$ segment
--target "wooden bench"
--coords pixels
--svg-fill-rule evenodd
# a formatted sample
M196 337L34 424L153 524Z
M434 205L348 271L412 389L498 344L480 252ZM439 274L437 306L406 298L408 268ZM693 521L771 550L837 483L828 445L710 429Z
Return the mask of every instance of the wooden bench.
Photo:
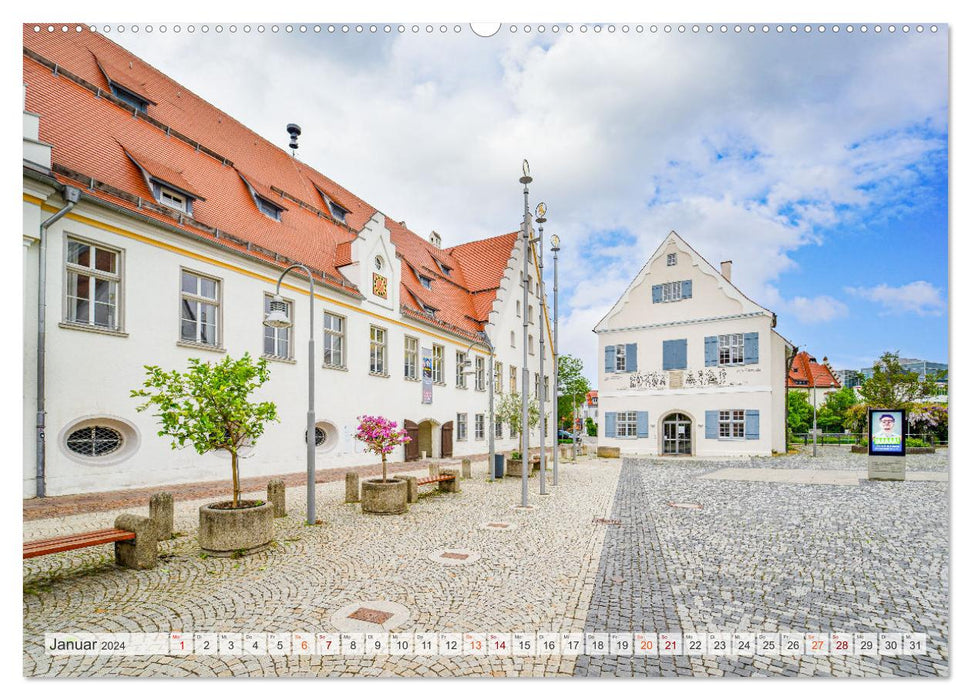
M440 475L435 477L431 477L433 476L418 479L416 483L420 486L441 482L454 481L456 477L450 474L448 475Z
M23 559L31 558L71 550L135 539L136 533L117 529L112 528L23 543Z
M94 531L23 543L23 559L27 559L72 550L113 543L115 547L115 563L122 567L138 569L154 568L157 562L158 525L151 518L130 514L122 514L115 519L115 527Z

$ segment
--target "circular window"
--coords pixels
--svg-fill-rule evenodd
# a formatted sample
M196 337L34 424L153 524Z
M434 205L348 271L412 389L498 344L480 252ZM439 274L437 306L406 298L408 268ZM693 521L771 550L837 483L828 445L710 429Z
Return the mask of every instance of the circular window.
M327 435L326 430L319 425L315 426L315 443L316 447L320 447L326 443L327 439ZM305 430L305 441L307 434Z
M325 421L320 421L315 424L315 446L318 451L325 452L329 452L335 448L339 441L337 428L332 423ZM305 432L305 441L306 439L306 430Z
M123 462L138 450L140 440L138 430L126 420L114 417L102 416L92 416L72 422L60 431L58 444L63 453L74 462L103 466Z
M100 457L113 453L122 447L124 439L120 432L110 427L99 425L91 425L73 431L67 438L66 443L69 450L74 453L86 457Z

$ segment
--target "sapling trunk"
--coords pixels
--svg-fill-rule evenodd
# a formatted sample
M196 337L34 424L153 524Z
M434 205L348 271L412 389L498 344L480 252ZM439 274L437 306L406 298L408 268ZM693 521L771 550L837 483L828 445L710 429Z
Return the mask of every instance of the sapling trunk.
M383 479L384 483L388 481L387 469L386 458L386 454L382 453L382 461Z
M239 507L240 488L238 466L238 455L234 449L231 453L231 459L233 483L233 499L232 503L234 509Z

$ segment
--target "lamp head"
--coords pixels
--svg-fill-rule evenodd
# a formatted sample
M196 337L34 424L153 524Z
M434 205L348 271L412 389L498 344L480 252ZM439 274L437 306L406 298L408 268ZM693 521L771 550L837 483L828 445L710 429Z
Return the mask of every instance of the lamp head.
M530 174L530 170L528 160L524 159L522 167L523 177L520 178L520 182L523 184L529 184L532 180Z
M560 248L560 239L558 235L554 234L550 237L551 247L553 252L558 252Z
M292 324L287 314L288 305L280 295L274 295L270 302L270 311L266 316L263 323L266 327L281 328L289 328Z

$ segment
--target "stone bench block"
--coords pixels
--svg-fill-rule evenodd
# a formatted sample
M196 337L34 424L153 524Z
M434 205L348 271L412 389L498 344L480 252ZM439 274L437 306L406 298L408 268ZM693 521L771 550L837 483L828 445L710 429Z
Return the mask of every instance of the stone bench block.
M456 478L446 481L439 482L438 487L441 492L450 493L455 493L460 491L460 488L457 470L441 470L440 476L453 476Z
M150 496L149 511L149 517L155 525L157 538L159 541L173 538L174 524L174 500L172 494L167 492L160 492Z
M115 561L117 565L132 569L151 569L157 565L158 555L156 524L151 518L132 514L122 514L115 519L115 528L129 532L134 532L136 536L134 540L120 541L115 543Z
M347 472L345 478L345 503L356 503L360 502L360 482L358 472Z
M604 458L620 458L620 447L613 447L601 446L597 448L597 456Z
M273 518L286 517L286 488L282 480L273 480L268 483L267 490L267 500L273 505Z

